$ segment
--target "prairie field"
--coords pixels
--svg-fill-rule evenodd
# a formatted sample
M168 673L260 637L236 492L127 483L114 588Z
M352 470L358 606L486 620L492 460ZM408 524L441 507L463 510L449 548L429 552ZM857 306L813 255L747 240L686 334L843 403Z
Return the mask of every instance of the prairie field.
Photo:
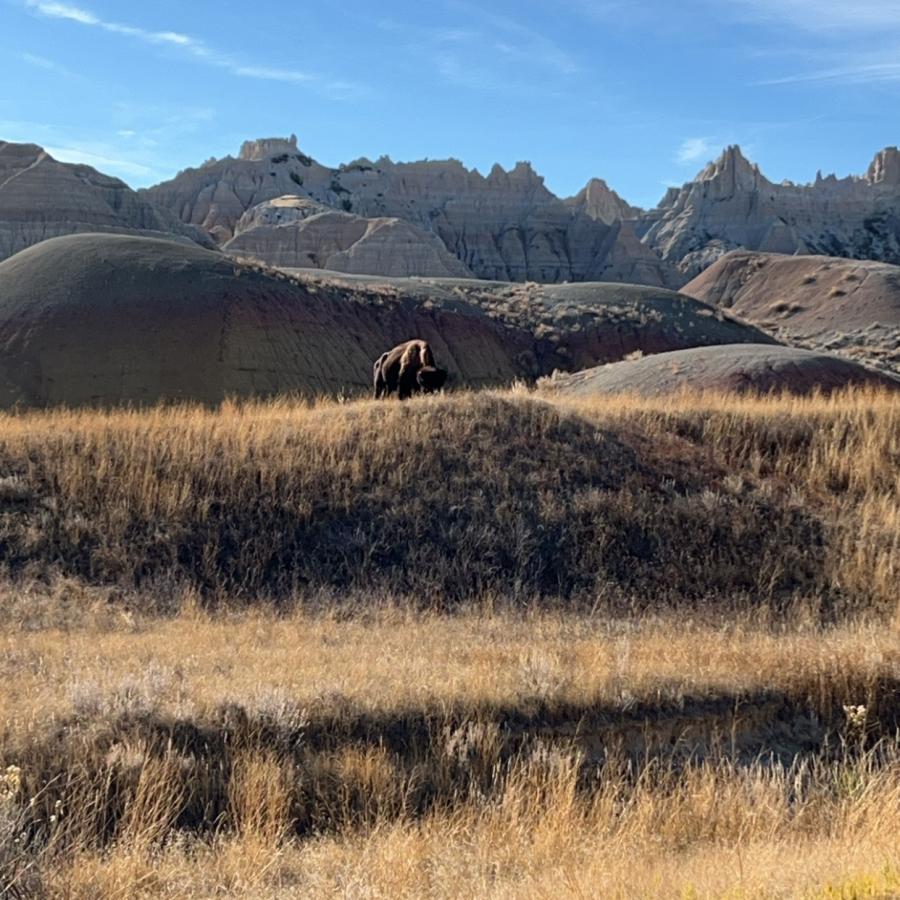
M900 891L900 397L868 390L803 398L709 395L564 401L516 390L420 398L407 403L288 401L107 411L61 410L2 415L0 423L0 896L78 898L175 897L889 897Z

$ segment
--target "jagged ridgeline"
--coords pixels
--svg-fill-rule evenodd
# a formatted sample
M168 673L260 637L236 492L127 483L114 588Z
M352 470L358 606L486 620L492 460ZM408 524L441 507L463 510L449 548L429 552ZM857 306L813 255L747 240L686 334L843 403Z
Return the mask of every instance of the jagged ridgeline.
M563 199L552 194L528 162L506 170L497 165L485 176L455 160L396 163L386 157L327 167L303 152L293 136L245 142L237 156L211 160L155 187L137 192L89 167L58 162L36 145L0 143L0 260L51 238L86 231L169 238L210 249L238 276L244 261L271 267L270 276L297 278L303 271L322 270L367 278L428 279L431 285L380 285L378 293L410 296L430 309L448 292L469 305L475 292L480 313L531 335L514 341L513 364L499 364L510 377L538 377L554 367L567 370L617 360L630 351L659 352L747 339L747 335L711 334L711 321L682 336L648 318L625 314L625 323L601 316L607 332L590 354L578 350L597 335L597 319L577 338L586 304L614 309L609 283L676 288L701 273L685 292L722 309L732 309L780 340L818 350L835 351L894 372L900 367L896 344L900 320L900 152L891 147L878 153L864 176L818 177L812 184L772 183L733 146L681 188L669 190L657 208L647 213L628 204L600 179L593 179L575 197ZM106 259L95 241L82 265L71 271L73 297L85 272ZM535 305L533 285L591 285L591 295L544 293ZM22 285L0 295L0 320L14 319ZM118 244L113 255L140 280L157 276L141 269L142 251L129 263ZM827 255L878 263L879 269L826 260ZM396 332L392 326L370 343L375 354ZM360 384L359 366L344 364L346 383ZM741 258L713 265L735 250L752 254ZM805 254L813 262L789 263L784 257ZM525 295L491 285L521 284ZM243 292L230 283L218 299ZM103 403L109 394L102 388L95 395ZM739 267L740 277L721 277ZM715 273L716 290L705 284ZM669 303L669 314L684 302Z
M245 143L239 156L210 161L146 192L149 198L189 222L207 229L223 245L230 241L273 263L289 240L315 265L323 243L289 234L309 228L289 228L268 248L273 222L271 208L245 216L253 207L295 195L366 220L398 219L438 236L448 251L478 277L499 280L551 282L601 280L680 286L728 251L738 248L786 253L811 253L900 262L900 154L895 147L878 152L864 176L818 177L812 184L772 183L733 146L681 188L671 188L656 209L645 212L628 204L602 181L593 178L577 196L562 200L551 193L529 163L519 163L509 172L496 165L486 177L455 160L396 163L385 157L328 168L300 151L293 137ZM262 225L270 230L253 238L249 233ZM284 212L278 224L289 225Z
M662 259L677 266L680 286L729 251L739 248L788 254L817 254L900 263L900 151L894 146L878 152L864 176L823 177L820 171L812 184L800 185L786 181L776 185L764 176L758 167L746 160L738 146L731 146L693 180L680 188L670 188L657 208L641 217L637 230L645 244L654 248Z
M402 220L422 233L438 236L446 250L478 278L509 281L627 281L659 286L672 283L674 275L653 250L637 241L629 221L637 211L595 179L577 197L565 201L552 194L528 162L519 162L510 172L495 164L487 177L455 160L395 163L385 156L373 161L364 158L335 168L325 167L299 150L294 136L287 140L271 139L244 143L238 158L211 160L145 192L145 196L187 222L202 226L222 244L251 250L268 263L284 258L283 244L294 243L300 254L321 255L327 240L316 242L283 235L270 250L248 236L248 228L260 215L245 217L252 208L291 194L366 220ZM407 252L412 238L409 228L383 249L384 260L367 274L401 274L391 269L390 255ZM443 259L436 270L411 274L449 274ZM261 217L271 239L271 207ZM330 235L343 224L332 216ZM308 229L308 224L292 228L295 234ZM343 227L364 227L344 220ZM287 227L286 212L280 222Z
M293 136L245 142L238 156L210 160L150 189L137 191L88 167L60 163L35 144L0 143L0 259L57 234L90 231L169 233L274 265L392 276L446 276L551 283L607 280L679 288L724 254L735 249L785 253L819 254L900 263L900 152L894 147L878 152L864 176L817 176L812 184L773 183L734 146L680 188L671 188L655 209L645 212L627 203L602 180L594 178L574 198L555 197L529 163L521 162L508 171L496 164L486 176L454 160L396 163L387 157L327 167L303 152Z
M102 174L89 166L61 163L37 145L11 143L0 140L0 260L47 239L68 234L89 232L126 233L173 237L211 247L215 245L204 229L182 221L177 215L156 205L130 188L119 179Z

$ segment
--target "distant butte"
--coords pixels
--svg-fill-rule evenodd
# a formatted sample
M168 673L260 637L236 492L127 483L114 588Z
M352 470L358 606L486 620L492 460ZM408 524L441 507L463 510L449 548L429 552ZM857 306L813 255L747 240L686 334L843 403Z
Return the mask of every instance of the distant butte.
M549 283L572 281L634 281L662 287L675 281L675 268L660 260L656 252L636 239L632 228L621 223L638 212L597 179L575 198L566 202L555 196L528 162L519 162L509 171L496 164L486 177L454 160L395 163L385 156L374 162L364 158L335 168L325 167L299 150L294 136L288 139L271 138L244 143L238 158L227 157L181 173L173 179L143 192L148 199L180 216L183 221L205 228L221 245L230 246L247 211L290 194L366 219L398 219L437 237L447 250L478 278ZM268 249L257 243L255 253L263 258L276 258L282 251L277 247ZM393 272L403 270L399 261L386 267ZM444 263L429 274L442 274Z
M679 188L670 188L656 208L645 212L629 204L599 178L591 179L577 195L563 200L552 193L530 163L522 161L509 170L495 164L486 176L454 159L396 163L384 155L373 161L364 157L335 168L321 164L300 149L296 135L245 141L236 157L215 158L142 192L85 166L60 163L35 144L0 143L0 259L52 236L91 231L170 235L288 267L329 267L352 273L438 277L472 275L485 280L549 283L611 281L680 288L730 251L817 255L900 264L900 151L890 146L875 156L864 175L841 178L819 173L811 184L774 183L734 145ZM285 197L317 207L315 222L271 207Z
M181 221L175 213L159 208L118 179L103 174L88 166L63 163L56 160L40 146L0 141L0 260L48 238L79 232L105 232L174 235L212 247L210 237L201 229Z
M730 250L741 249L788 254L818 254L860 259L873 259L900 265L900 154L894 146L878 153L864 176L842 178L817 176L815 183L799 185L788 182L774 184L734 146L726 149L719 159L702 170L695 180L669 190L657 208L642 216L636 228L642 240L681 273L679 284L691 279Z

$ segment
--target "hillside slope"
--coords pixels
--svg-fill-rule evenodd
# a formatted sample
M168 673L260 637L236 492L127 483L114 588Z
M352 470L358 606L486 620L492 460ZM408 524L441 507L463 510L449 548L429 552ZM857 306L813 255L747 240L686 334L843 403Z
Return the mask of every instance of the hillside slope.
M0 264L0 406L137 402L177 399L217 402L228 396L268 395L281 392L330 393L370 384L371 362L387 346L417 334L430 339L453 372L473 384L502 382L520 375L514 354L529 347L529 335L516 336L464 302L449 303L439 310L426 310L414 302L371 291L364 297L302 286L288 277L236 262L221 254L169 241L113 235L79 235L47 241Z
M696 348L667 352L592 368L569 374L562 374L542 382L543 390L566 396L591 396L601 394L636 394L654 396L678 392L682 390L806 394L818 391L824 393L859 385L866 385L900 392L900 380L837 356L785 346L742 344Z
M481 392L387 404L370 401L310 408L288 403L206 411L187 408L141 414L86 411L37 414L24 429L13 419L0 420L0 466L21 473L17 515L0 519L0 560L16 570L30 562L96 583L166 578L233 595L288 595L295 590L370 588L441 605L491 592L499 597L630 598L647 605L698 599L731 602L744 591L753 602L788 597L796 590L829 592L821 516L753 485L736 488L723 467L684 440L653 433L645 426L599 423L528 397ZM713 508L700 499L714 489L720 500Z
M454 383L474 386L503 383L616 359L636 349L648 352L702 344L766 339L763 334L698 301L663 290L619 285L575 285L546 288L465 280L356 278L306 270L286 272L238 262L220 253L173 241L118 235L77 235L49 240L0 263L0 405L150 403L164 398L217 402L227 396L265 396L277 393L331 394L370 389L372 361L385 349L416 335L430 341Z
M684 287L685 293L725 309L772 332L783 340L837 353L900 372L900 267L884 263L817 256L791 256L736 251L725 256Z
M214 246L202 229L183 223L175 216L139 195L118 179L101 174L89 166L68 164L57 161L38 145L0 142L0 260L43 240L67 234L88 232L153 233L195 241L209 247Z
M527 351L516 354L522 377L532 379L557 369L569 371L623 358L632 352L655 353L673 349L727 343L776 343L768 334L708 304L666 289L620 283L594 283L555 285L530 283L518 284L468 279L390 279L320 273L303 270L285 270L319 292L326 286L341 296L365 299L371 292L390 293L432 310L462 302L481 311L516 336L529 335Z

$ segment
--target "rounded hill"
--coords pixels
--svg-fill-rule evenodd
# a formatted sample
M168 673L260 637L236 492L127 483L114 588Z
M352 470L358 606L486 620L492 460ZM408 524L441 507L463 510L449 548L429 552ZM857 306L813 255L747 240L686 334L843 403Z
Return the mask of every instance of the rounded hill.
M392 292L351 295L298 282L287 275L240 263L222 254L178 242L141 237L90 234L63 237L44 242L0 263L0 407L133 403L181 400L216 402L228 396L262 396L290 392L320 395L369 385L372 360L388 346L417 334L431 340L440 358L459 379L472 384L505 382L520 375L514 354L527 348L527 335L517 338L477 309L460 301L431 311Z
M834 355L775 345L738 344L695 348L658 354L638 359L623 361L545 380L541 385L547 390L573 396L600 394L634 393L649 396L673 393L681 390L808 394L817 391L827 392L855 385L872 385L900 390L900 380L857 363Z
M763 333L695 299L660 289L611 284L515 285L472 280L353 277L333 273L271 269L183 242L130 235L87 234L57 238L38 244L0 263L0 407L136 403L190 400L213 404L227 397L261 397L287 393L313 395L363 391L370 387L372 361L386 349L413 336L427 339L456 386L497 385L616 360L636 350L648 353L709 344L769 340Z
M837 353L900 372L900 266L879 262L832 257L735 251L722 257L683 289L686 294L728 310L786 340Z

